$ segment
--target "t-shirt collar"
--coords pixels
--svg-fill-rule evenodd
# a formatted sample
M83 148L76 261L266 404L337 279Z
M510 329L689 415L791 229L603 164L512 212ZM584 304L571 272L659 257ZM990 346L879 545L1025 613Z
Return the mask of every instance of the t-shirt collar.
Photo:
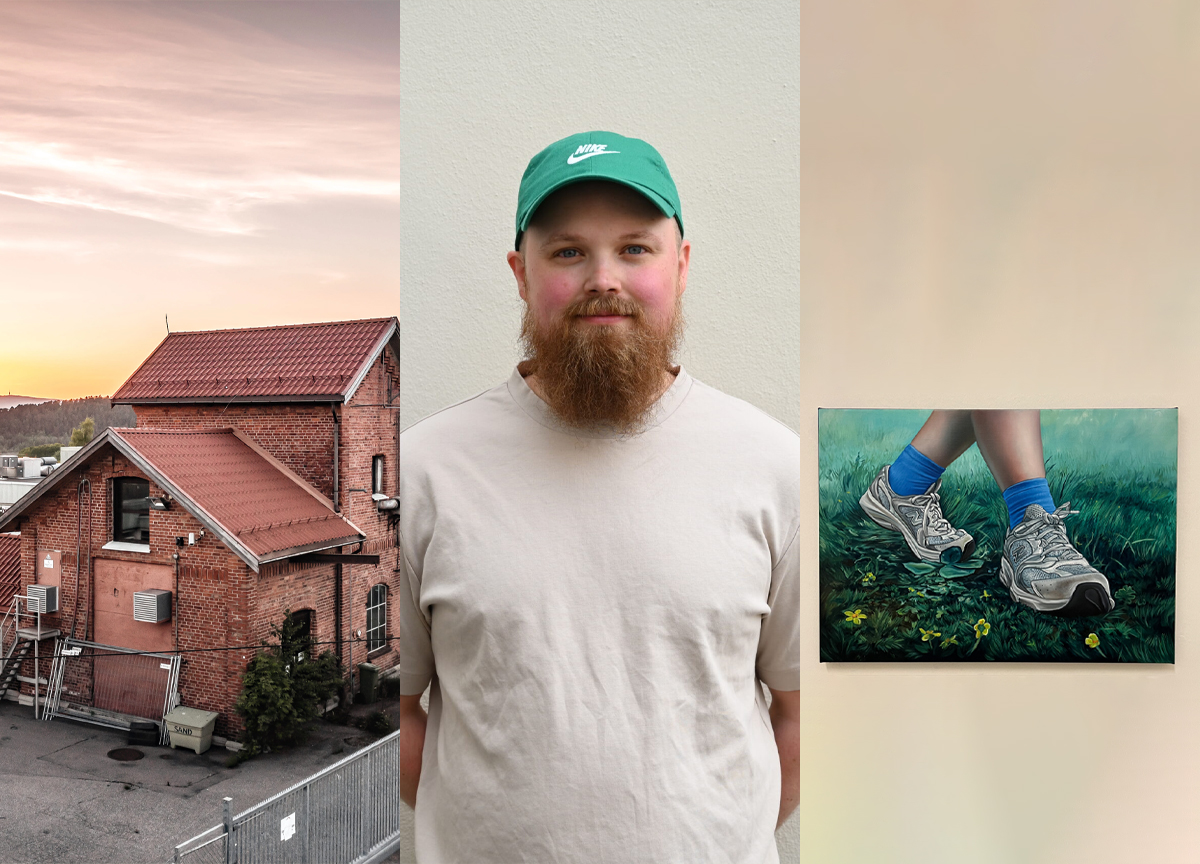
M578 437L595 438L621 438L635 436L604 425L582 429L568 426L559 419L550 408L528 385L518 367L514 369L507 383L508 392L521 409L536 422L555 431ZM652 407L649 419L639 434L643 434L662 424L677 409L691 389L693 378L679 365L674 381Z

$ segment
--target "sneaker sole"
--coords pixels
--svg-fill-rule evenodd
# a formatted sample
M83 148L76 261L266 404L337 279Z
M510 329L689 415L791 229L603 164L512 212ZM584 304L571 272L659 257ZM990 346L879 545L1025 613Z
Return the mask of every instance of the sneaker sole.
M1114 603L1105 585L1099 582L1086 582L1076 585L1070 598L1066 600L1047 600L1023 589L1016 584L1011 566L1007 559L1002 559L1000 577L1003 584L1009 589L1011 598L1018 603L1039 612L1049 613L1062 617L1094 617L1106 614L1114 608Z
M915 545L901 525L900 520L875 499L869 488L859 500L860 506L871 520L882 527L899 532L912 552L921 560L931 563L953 564L970 556L976 547L974 539L970 540L964 549L952 545L939 554L930 549L926 549Z

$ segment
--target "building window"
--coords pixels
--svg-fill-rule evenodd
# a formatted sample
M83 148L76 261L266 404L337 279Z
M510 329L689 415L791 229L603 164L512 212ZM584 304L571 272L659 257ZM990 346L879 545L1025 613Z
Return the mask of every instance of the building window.
M372 494L382 494L384 483L384 457L381 455L374 455L372 462Z
M149 513L150 509L148 480L133 478L114 478L113 483L113 541L149 545Z
M371 652L381 648L386 644L386 627L387 585L379 584L372 587L369 594L367 604L367 651Z

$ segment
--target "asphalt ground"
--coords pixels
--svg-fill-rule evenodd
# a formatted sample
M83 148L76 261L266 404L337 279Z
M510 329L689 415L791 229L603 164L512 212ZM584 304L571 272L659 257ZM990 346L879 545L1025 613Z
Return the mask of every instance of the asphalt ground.
M138 761L122 762L108 758L108 751L128 746L125 732L68 720L35 721L31 707L0 700L0 861L4 864L38 864L170 862L174 847L221 822L223 797L232 797L234 811L239 813L377 739L354 727L319 721L305 744L291 750L261 755L232 769L225 764L232 753L220 746L199 755L189 750L152 746L135 747L146 755ZM352 705L352 717L393 707L386 701L370 706Z

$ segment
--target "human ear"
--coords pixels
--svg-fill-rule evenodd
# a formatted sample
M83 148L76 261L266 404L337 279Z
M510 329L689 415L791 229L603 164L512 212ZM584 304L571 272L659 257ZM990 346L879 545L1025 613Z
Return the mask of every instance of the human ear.
M681 296L684 292L686 287L691 245L690 240L683 240L678 250L678 289L677 296Z
M524 256L522 252L518 251L509 251L507 254L507 260L516 280L518 287L518 293L522 300L528 302L527 297L526 274Z

